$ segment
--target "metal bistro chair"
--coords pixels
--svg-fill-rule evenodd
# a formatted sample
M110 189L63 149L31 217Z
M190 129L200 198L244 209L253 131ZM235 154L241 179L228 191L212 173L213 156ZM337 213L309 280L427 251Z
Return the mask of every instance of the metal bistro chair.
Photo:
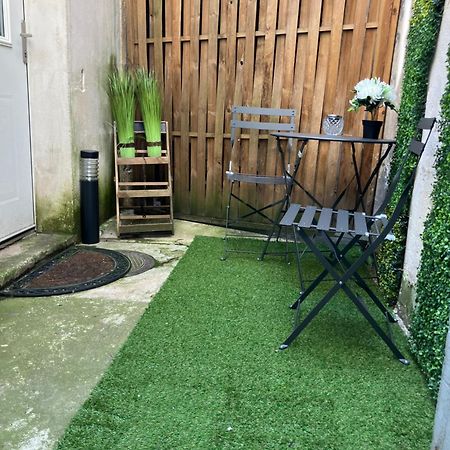
M265 243L269 241L274 233L273 228L278 229L277 241L280 235L279 219L287 209L293 184L292 180L295 176L300 162L301 152L297 153L293 170L290 174L290 159L292 148L292 140L288 139L287 150L285 154L278 145L277 152L280 160L282 175L268 175L255 169L253 173L243 172L242 167L245 161L249 161L250 156L245 152L250 147L241 145L241 130L255 130L267 132L281 131L292 132L295 126L294 121L296 113L295 109L281 109L239 106L232 106L231 135L231 152L229 165L226 175L230 183L228 201L226 212L226 230L224 240L224 253L222 259L226 259L229 252L246 253L253 253L254 251L244 249L235 243L231 247L230 238L237 239L254 237L254 235L232 232L233 228L248 230L256 224L247 220L253 216L258 216L265 225L269 225L272 229ZM246 197L244 185L266 185L284 187L283 192L279 197L263 205L256 192L255 201ZM263 245L259 259L262 259L267 252L267 245ZM260 120L263 116L272 118L272 121L255 120L256 115ZM284 118L288 118L289 122L280 122Z
M425 143L413 139L391 184L384 200L373 216L360 212L291 204L291 205L279 224L293 227L296 246L300 237L324 267L322 272L300 295L290 308L297 309L297 319L293 331L280 347L281 351L289 346L339 290L343 291L366 319L381 339L385 342L397 359L404 364L410 364L394 343L389 323L395 323L396 320L364 280L358 273L358 269L372 256L384 240L394 240L392 229L410 198L418 163L435 122L435 118L422 118L418 126L419 130L429 130ZM331 275L334 284L309 312L302 321L299 321L301 305L327 275ZM350 280L366 293L368 297L387 319L388 329L386 334L369 311L362 298L353 291ZM404 188L389 220L384 212L394 193L402 176L406 176ZM309 235L311 231L320 236L330 252L327 256L319 249L318 242ZM360 256L353 261L347 258L349 251L356 246L362 248ZM409 175L404 173L412 166L406 163L413 157L415 161ZM342 238L335 239L336 235L341 236L345 235L350 238L345 242Z

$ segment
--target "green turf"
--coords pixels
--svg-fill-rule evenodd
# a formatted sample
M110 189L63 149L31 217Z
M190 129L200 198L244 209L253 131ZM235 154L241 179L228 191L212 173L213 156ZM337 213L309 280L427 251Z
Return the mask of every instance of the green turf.
M277 348L291 330L292 312L287 307L297 294L295 264L289 266L280 258L269 258L263 262L256 261L254 256L231 256L225 261L220 261L224 241L212 238L197 238L149 307L89 399L76 415L59 444L58 449L324 449L376 449L428 449L430 444L434 407L416 365L405 367L393 358L390 351L346 298L336 296L290 348L280 353ZM306 261L307 268L313 268L311 261Z

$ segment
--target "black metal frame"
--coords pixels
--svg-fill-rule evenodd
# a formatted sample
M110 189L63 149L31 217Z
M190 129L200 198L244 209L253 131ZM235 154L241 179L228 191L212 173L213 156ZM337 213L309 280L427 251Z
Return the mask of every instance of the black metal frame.
M392 232L393 226L400 216L409 199L414 182L417 166L436 119L422 119L417 127L421 130L428 129L429 133L424 143L413 140L392 182L385 199L375 214L370 216L360 212L322 208L292 204L280 222L280 226L289 226L293 229L296 249L298 254L298 241L302 240L322 265L324 269L304 291L303 286L298 298L290 307L297 310L293 331L280 346L280 350L286 349L298 336L338 291L342 290L369 323L376 333L385 343L400 362L404 364L410 364L393 341L390 324L397 321L359 274L358 270L374 255L376 250L384 240L394 239ZM417 161L407 180L398 202L389 220L383 212L393 195L409 155L416 155ZM327 275L331 275L334 284L309 312L304 319L300 321L300 307ZM353 282L366 293L368 297L381 312L387 321L388 328L386 333L379 325L362 300L348 284ZM328 246L328 253L324 254L318 246L317 241L309 236L308 231L313 231ZM356 246L361 247L363 253L353 262L348 259L347 253ZM351 236L349 242L343 245L343 235ZM332 239L338 234L338 239ZM300 264L299 257L296 264Z
M272 176L235 172L232 166L233 153L237 151L235 144L239 141L236 139L237 129L254 129L266 131L275 131L280 130L289 133L293 132L295 125L294 120L296 112L294 109L286 109L264 108L241 106L232 106L231 138L232 154L226 174L230 184L226 214L226 226L224 252L222 259L226 259L228 253L253 253L252 251L235 248L231 249L228 244L228 238L244 238L250 236L243 234L230 234L230 228L239 226L246 219L254 215L259 215L271 228L268 238L264 242L262 250L258 255L261 261L268 252L268 246L271 239L277 230L277 240L279 239L281 230L279 220L288 207L293 185L292 181L298 170L304 146L297 152L293 170L291 175L289 163L292 149L292 140L288 138L288 151L287 157L277 140L277 151L283 174L279 176ZM284 192L282 197L261 207L256 207L235 193L235 188L243 183L266 185L284 185ZM279 122L266 122L247 120L238 120L238 116L243 115L258 116L289 117L289 123ZM233 199L251 210L236 217L231 218L231 206ZM266 214L267 210L278 207L274 220ZM273 252L269 254L281 254Z

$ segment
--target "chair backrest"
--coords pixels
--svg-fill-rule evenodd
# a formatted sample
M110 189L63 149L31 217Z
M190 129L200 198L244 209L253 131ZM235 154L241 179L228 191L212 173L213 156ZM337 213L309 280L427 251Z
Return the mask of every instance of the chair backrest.
M295 131L295 122L296 109L265 108L261 107L237 106L233 106L232 109L231 132L231 142L232 152L229 165L229 170L232 171L232 162L238 131L241 129L259 130L271 132L280 131ZM261 116L277 118L277 121L261 121ZM290 156L292 145L292 140L288 140L288 155ZM290 122L279 122L283 118L288 118ZM243 119L244 115L252 117L249 119ZM252 119L257 115L259 120Z
M389 186L386 196L374 215L384 214L387 206L390 202L397 188L399 182L406 169L406 162L410 159L410 155L414 155L415 161L412 166L413 166L409 175L406 175L405 189L411 189L414 181L415 175L419 161L430 136L436 120L435 118L421 118L417 126L417 130L422 132L427 130L428 132L424 143L413 139L409 145L408 150L404 155L401 161L400 165Z

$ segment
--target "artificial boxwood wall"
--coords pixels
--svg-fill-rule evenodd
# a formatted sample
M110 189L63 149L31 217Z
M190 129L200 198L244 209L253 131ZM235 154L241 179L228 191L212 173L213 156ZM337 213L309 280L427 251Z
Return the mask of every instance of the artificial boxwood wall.
M432 208L426 220L423 235L423 248L421 256L421 264L418 275L416 300L417 304L413 317L411 329L412 345L416 357L426 376L428 384L435 398L437 396L445 352L445 346L450 310L450 45L447 56L447 84L441 102L441 110L439 128L440 147L437 151L436 160L436 179L432 194Z
M407 44L401 100L399 111L397 136L396 137L397 143L391 164L391 175L395 174L399 164L413 137L420 139L416 129L419 120L424 114L427 94L429 74L440 26L444 0L415 0L414 3ZM402 271L408 223L408 215L406 211L394 227L394 233L397 239L386 243L382 248L378 256L380 286L388 303L395 304L398 298L398 294L402 276ZM388 209L388 213L392 211L404 187L404 182L400 181L397 191L394 195Z

